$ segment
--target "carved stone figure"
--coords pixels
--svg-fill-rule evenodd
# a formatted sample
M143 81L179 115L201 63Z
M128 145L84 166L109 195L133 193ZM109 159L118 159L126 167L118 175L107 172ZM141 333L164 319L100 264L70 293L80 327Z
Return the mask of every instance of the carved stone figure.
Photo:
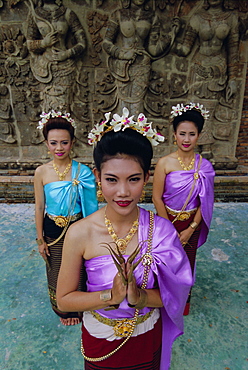
M219 105L226 106L227 115L226 120L228 121L229 115L232 115L231 109L231 105L237 91L237 85L236 81L238 65L238 48L239 38L238 23L236 15L232 12L227 11L223 8L224 0L205 0L205 6L192 16L186 30L184 39L182 44L177 45L177 53L181 56L188 56L193 48L195 52L192 58L189 77L188 94L188 98L196 100L207 99L214 100L215 104L208 107L214 112L215 118L217 118L219 110L223 110ZM211 157L210 144L214 143L213 132L210 122L214 120L212 116L205 128L198 145L205 145L204 152L206 157ZM197 38L199 42L199 46L194 49ZM230 107L230 114L227 112Z
M52 109L61 109L69 112L72 101L72 95L76 58L82 54L86 47L86 40L84 31L76 14L71 10L63 6L61 1L47 0L42 0L38 2L38 6L35 8L30 0L30 13L28 18L27 37L27 44L31 55L30 62L32 71L37 80L46 86L43 91L42 100L42 110L47 112ZM69 35L74 37L70 45L66 42Z
M130 1L123 1L123 7L113 12L109 21L103 45L104 50L109 54L108 66L115 79L116 91L116 107L119 102L118 110L122 109L124 106L128 107L132 114L136 114L143 110L143 103L149 82L151 58L156 57L164 53L166 49L170 49L171 43L174 39L174 35L166 35L162 38L159 33L159 22L153 11L148 7L145 0L132 0ZM174 33L178 32L178 26L173 29Z
M11 121L11 112L12 114L11 106L9 102L9 94L8 87L4 84L0 84L0 102L1 100L0 109L0 141L7 142L5 143L11 144L16 142L16 139L14 135L14 130L13 125Z
M29 64L26 58L28 53L25 41L25 38L20 27L16 25L12 24L8 27L4 26L0 28L0 49L3 53L0 53L0 61L1 65L0 70L0 117L0 140L8 144L12 144L17 142L17 131L19 130L19 138L22 139L22 130L19 129L16 118L20 119L21 114L25 111L25 107L24 86L26 81L23 77L28 75Z

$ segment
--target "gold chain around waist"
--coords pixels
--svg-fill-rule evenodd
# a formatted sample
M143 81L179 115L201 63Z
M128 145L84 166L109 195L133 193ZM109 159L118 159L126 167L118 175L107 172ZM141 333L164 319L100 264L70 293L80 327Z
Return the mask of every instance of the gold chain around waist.
M99 313L94 311L90 311L90 312L93 316L95 318L100 322L102 323L113 327L115 335L121 337L127 337L133 330L135 325L142 323L148 319L151 315L153 313L154 309L152 309L152 310L145 314L146 315L138 316L136 320L136 318L128 319L129 318L119 319L112 319L101 316Z
M81 218L82 214L81 212L76 214L75 214L71 216L64 216L58 215L60 216L54 216L47 213L47 215L50 219L54 221L56 225L60 227L64 227L68 225L69 222L74 221L75 221Z
M182 221L188 220L191 216L192 215L196 213L197 209L198 208L195 208L191 210L184 211L180 211L174 210L170 208L167 206L165 206L166 209L168 214L170 214L178 218L177 219L177 220Z

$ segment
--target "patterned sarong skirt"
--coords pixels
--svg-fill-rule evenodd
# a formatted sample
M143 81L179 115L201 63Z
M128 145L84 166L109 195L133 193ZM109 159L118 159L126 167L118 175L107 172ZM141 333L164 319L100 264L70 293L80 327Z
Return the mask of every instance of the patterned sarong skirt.
M59 316L64 319L71 318L81 318L81 313L75 312L63 312L58 309L56 299L56 290L57 280L62 258L62 251L64 239L64 235L60 240L51 246L49 246L50 256L48 256L48 264L46 265L46 269L48 284L48 289L50 300L51 305L54 312ZM47 244L49 244L57 239L61 234L64 228L57 226L53 220L52 220L46 215L44 219L44 233ZM85 290L86 284L86 273L83 264L82 265L80 282L78 290Z

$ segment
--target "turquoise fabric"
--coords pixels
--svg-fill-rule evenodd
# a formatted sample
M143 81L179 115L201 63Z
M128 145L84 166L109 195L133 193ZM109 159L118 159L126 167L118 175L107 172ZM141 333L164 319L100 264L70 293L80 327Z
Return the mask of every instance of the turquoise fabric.
M58 181L49 183L44 186L46 212L52 215L56 216L60 215L64 216L73 215L82 212L83 218L94 212L98 209L98 204L96 196L96 184L94 175L89 167L73 160L72 163L72 177L71 181Z

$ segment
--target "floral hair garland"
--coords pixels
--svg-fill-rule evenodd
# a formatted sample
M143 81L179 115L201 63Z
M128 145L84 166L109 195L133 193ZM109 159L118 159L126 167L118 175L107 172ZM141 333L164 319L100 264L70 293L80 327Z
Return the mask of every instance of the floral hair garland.
M95 125L88 135L88 142L91 146L97 143L105 133L112 130L116 132L120 131L124 131L127 127L135 130L141 134L147 137L153 146L155 146L164 141L164 136L159 133L154 129L152 127L152 123L147 122L147 119L143 113L140 113L138 116L137 121L134 121L133 116L129 116L129 110L124 106L122 116L114 113L112 120L110 121L111 112L105 113L105 120L100 123Z
M76 128L76 124L74 119L70 117L70 113L62 113L58 111L52 110L51 111L47 113L43 112L42 113L40 116L42 118L39 122L39 124L36 128L42 130L44 126L50 118L60 117L65 119L75 128Z
M184 106L181 102L181 104L177 104L177 106L172 106L171 116L169 117L174 118L178 116L178 115L182 115L185 112L189 110L195 109L199 111L205 120L209 118L209 111L206 110L203 105L198 104L200 103L195 103L189 102L191 103Z

